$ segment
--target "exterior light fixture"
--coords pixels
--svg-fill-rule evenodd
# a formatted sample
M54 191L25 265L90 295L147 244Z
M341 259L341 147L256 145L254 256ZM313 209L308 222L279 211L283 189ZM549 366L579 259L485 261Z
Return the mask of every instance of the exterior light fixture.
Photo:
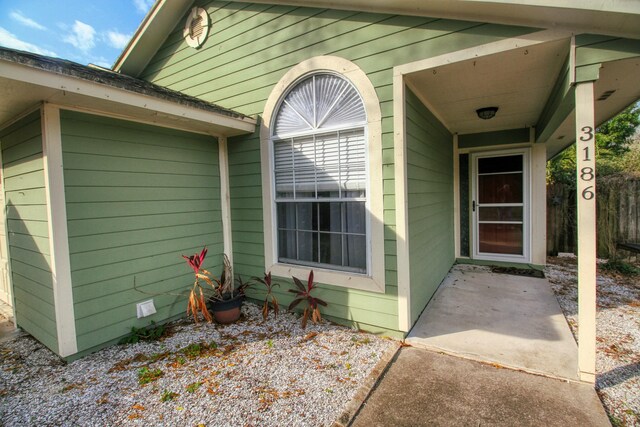
M487 120L493 118L498 110L498 107L484 107L486 108L481 108L476 110L477 115L480 119Z

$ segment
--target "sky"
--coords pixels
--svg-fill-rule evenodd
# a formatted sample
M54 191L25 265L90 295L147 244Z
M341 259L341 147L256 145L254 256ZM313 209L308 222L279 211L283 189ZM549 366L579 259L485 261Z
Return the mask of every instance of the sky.
M110 68L121 53L135 31L154 2L153 0L0 0L0 46L66 59L85 65L91 63L104 67Z

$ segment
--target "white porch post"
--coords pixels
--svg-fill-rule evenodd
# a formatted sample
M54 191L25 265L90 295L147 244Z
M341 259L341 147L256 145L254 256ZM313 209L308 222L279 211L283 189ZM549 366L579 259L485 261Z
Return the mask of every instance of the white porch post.
M578 287L579 355L578 366L580 380L595 384L596 341L596 206L595 149L594 103L594 82L577 83L575 95L576 99L576 155L577 177L577 223L578 245Z

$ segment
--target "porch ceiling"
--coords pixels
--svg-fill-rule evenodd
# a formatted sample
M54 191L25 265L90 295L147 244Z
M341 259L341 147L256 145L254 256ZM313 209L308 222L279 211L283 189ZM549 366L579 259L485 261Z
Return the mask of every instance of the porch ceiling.
M569 53L570 40L566 39L530 46L420 71L406 76L407 83L431 110L452 133L465 134L528 127L536 124L560 72L561 68ZM478 108L497 106L499 110L495 117L489 120L480 120L475 112Z

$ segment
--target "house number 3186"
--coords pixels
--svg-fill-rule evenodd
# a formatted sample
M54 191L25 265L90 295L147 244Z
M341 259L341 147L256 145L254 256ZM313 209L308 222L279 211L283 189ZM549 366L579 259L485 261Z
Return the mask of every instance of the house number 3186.
M590 152L590 147L593 145L588 143L594 139L593 127L589 126L585 126L581 128L582 134L579 139L583 142L587 143L587 146L582 149L584 156L583 161L591 161ZM591 182L595 177L594 170L592 167L586 166L581 168L580 173L580 179L585 182ZM593 189L593 184L585 187L582 193L582 197L586 200L592 200L595 196Z

